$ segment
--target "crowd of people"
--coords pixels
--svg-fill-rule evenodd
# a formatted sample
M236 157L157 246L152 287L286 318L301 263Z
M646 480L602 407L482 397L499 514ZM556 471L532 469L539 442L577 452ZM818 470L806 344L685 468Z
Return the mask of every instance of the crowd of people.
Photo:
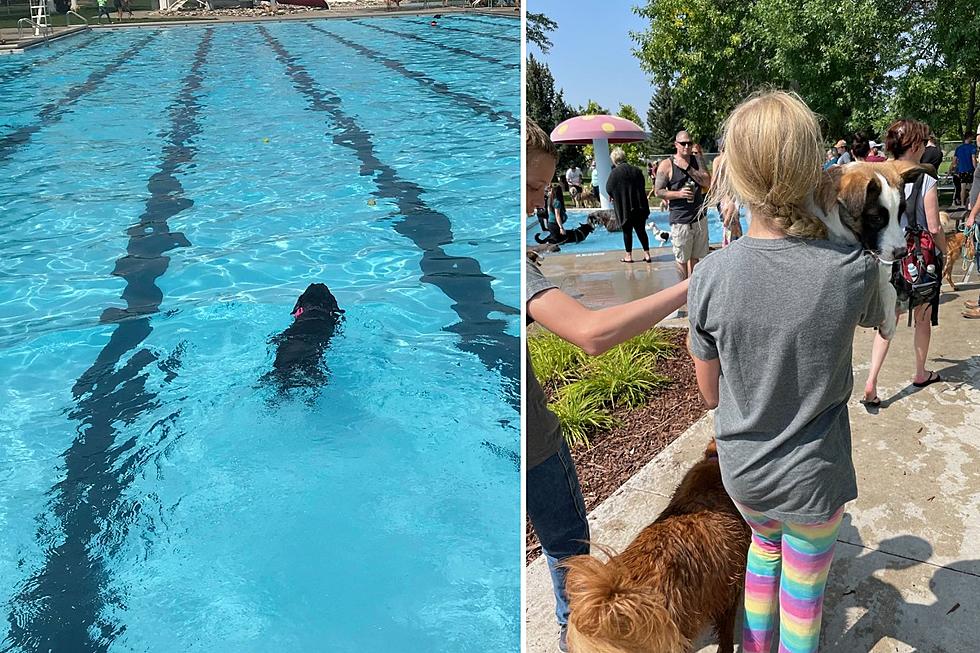
M793 652L818 650L823 594L845 505L857 496L847 404L853 388L852 343L858 326L874 327L886 320L878 286L879 262L857 246L831 242L825 224L811 213L811 196L824 169L854 161L928 163L935 172L944 157L927 125L915 120L897 120L888 127L881 143L858 134L825 151L818 119L796 94L769 91L747 98L726 120L722 133L723 154L711 171L687 131L676 134L674 155L648 168L655 188L647 195L642 171L626 162L621 150L613 153L614 170L605 186L624 231L625 263L632 262L632 236L635 232L648 261L649 249L643 226L650 212L648 197L667 201L679 282L653 295L621 305L591 311L547 279L535 263L527 262L525 298L528 323L535 322L594 356L646 330L688 304L689 347L701 396L714 413L718 456L726 488L752 531L742 651L765 652L786 628L786 613L777 609L780 600L794 600L793 633ZM529 363L527 369L527 514L537 533L552 576L563 652L569 608L564 591L563 558L588 552L588 524L572 458ZM937 176L919 168L905 184L906 207L901 217L906 233L926 244L942 262L947 247L940 219ZM911 311L915 358L911 384L920 388L943 380L926 366L931 328L937 321L939 285L930 297L901 297L895 312ZM555 171L557 152L545 133L529 120L526 141L528 215L533 213ZM744 207L752 215L745 235L709 257L704 206L718 206L724 219ZM968 136L954 154L960 202L973 206L966 225L975 224L980 204L965 188L964 175L976 172L976 148ZM879 409L878 378L891 342L875 332L863 404ZM789 594L773 581L787 562L807 558L810 571ZM980 316L980 300L967 305Z

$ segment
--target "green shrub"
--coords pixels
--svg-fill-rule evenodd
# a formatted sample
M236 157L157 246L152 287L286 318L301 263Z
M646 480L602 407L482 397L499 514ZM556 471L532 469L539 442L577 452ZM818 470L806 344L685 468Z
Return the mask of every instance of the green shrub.
M534 372L542 386L555 386L567 384L576 380L586 354L579 348L569 343L552 333L547 332L540 335L536 335L528 338L528 346Z
M633 347L638 351L653 354L658 360L666 358L676 352L677 346L668 339L664 330L657 328L653 328L633 338L622 346Z
M589 362L581 382L584 391L601 401L615 407L624 407L631 408L644 404L655 389L665 386L668 379L656 373L656 357L652 354L639 351L628 344L613 349Z
M550 405L551 410L555 413L561 424L563 434L569 446L589 444L589 434L596 431L608 430L614 427L618 421L603 407L602 399L589 392L583 386L581 381L563 387L559 391L557 400Z

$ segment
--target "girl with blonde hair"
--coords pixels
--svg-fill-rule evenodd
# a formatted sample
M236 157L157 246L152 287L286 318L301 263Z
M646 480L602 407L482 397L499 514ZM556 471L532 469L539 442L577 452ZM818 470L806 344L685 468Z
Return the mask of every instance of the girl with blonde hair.
M811 653L818 648L824 590L845 503L857 497L847 405L853 386L852 343L857 325L877 325L883 317L877 295L878 273L875 262L858 247L828 242L825 225L808 211L809 198L819 182L824 155L818 119L796 94L768 91L749 98L734 110L723 127L724 165L717 167L708 205L736 203L747 208L751 218L745 235L700 263L691 278L688 298L691 352L701 393L709 407L716 408L715 423L719 461L725 486L753 533L747 564L742 650L748 653L768 652L778 623L780 652Z

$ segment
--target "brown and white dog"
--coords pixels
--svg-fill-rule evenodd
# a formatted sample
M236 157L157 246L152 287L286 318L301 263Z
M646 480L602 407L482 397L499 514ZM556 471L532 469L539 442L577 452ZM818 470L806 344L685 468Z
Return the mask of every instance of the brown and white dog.
M947 246L947 258L944 262L943 277L949 284L954 292L958 290L951 276L956 264L965 256L970 265L965 266L967 271L964 276L963 283L968 282L970 270L976 258L976 244L973 237L968 237L964 232L957 230L956 224L948 213L940 210L939 215L946 236Z
M571 557L562 564L567 568L566 589L570 603L568 642L571 653L684 653L705 626L713 626L718 633L720 653L733 653L737 610L741 597L750 532L723 486L713 439L701 460L688 471L666 508L654 522L646 527L623 552L604 563L588 555Z
M827 226L829 239L840 243L859 244L867 251L873 254L879 263L879 294L886 318L878 328L883 338L891 339L895 332L897 317L895 309L897 294L891 283L892 263L905 255L907 249L906 238L900 221L905 209L904 185L921 172L933 172L932 167L900 161L890 161L882 163L856 162L832 168L825 172L814 194L811 209Z

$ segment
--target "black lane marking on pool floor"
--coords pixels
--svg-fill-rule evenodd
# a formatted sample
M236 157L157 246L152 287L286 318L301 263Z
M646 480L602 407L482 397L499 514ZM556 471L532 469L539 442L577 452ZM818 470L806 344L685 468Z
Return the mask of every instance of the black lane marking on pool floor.
M104 653L127 627L112 622L106 613L125 606L125 598L113 590L108 560L123 539L135 508L123 504L124 489L142 472L137 461L142 450L135 435L117 444L118 429L161 405L155 391L146 388L152 364L167 372L163 382L173 381L179 361L158 361L158 356L145 347L137 350L117 369L126 353L136 350L152 331L148 315L158 311L163 295L154 283L167 270L169 259L164 252L190 244L182 234L170 231L167 220L191 206L176 175L186 170L196 153L191 141L200 131L201 106L197 96L203 80L203 68L212 45L213 31L208 28L196 50L190 70L167 114L172 122L164 135L163 160L146 185L150 194L138 223L127 230L129 241L126 255L119 259L113 274L125 278L127 310L111 309L103 313L103 321L135 316L121 321L91 367L78 380L72 390L76 405L68 417L79 422L78 435L64 455L64 478L52 490L51 511L64 536L63 542L47 550L44 566L24 583L17 596L10 601L9 632L2 651ZM178 413L173 413L150 428L162 430L161 442Z
M438 26L439 29L447 30L494 39L510 41L514 43L520 43L520 37L512 37L505 35L470 30L458 27L454 27L440 23ZM419 21L412 21L418 24L428 25L430 23Z
M72 44L71 49L67 49L45 58L34 61L30 61L21 63L17 66L0 73L0 84L4 83L17 77L30 73L36 69L61 60L64 56L78 52L90 46L102 38L106 36L107 32L102 32L91 34L88 41L80 44Z
M495 121L503 121L508 127L520 131L520 120L509 112L497 109L485 101L470 95L451 90L446 84L435 80L422 73L408 69L401 62L387 57L378 52L338 35L311 24L307 23L307 27L331 38L372 60L383 65L407 78L411 79L428 89L453 100L457 103L467 107L479 114L484 115Z
M459 349L477 356L489 370L498 370L512 387L504 389L507 400L516 410L520 411L520 339L506 333L507 321L490 317L490 313L517 314L518 310L497 301L491 286L492 277L484 273L475 259L448 255L443 248L454 241L448 216L429 208L422 197L422 188L414 183L399 178L395 170L376 157L372 134L343 112L340 97L318 85L309 73L262 25L258 30L264 37L300 93L308 99L311 108L328 115L336 127L335 133L327 132L335 144L352 150L361 163L361 174L374 180L379 198L395 200L401 219L394 224L394 229L414 243L422 252L422 282L436 286L455 303L452 307L460 321L444 330L460 335Z
M519 33L520 25L519 20L515 18L504 18L503 20L514 21L510 23L505 23L498 20L497 21L470 15L462 15L453 13L445 16L454 20L461 20L488 26L493 26L502 29L516 29Z
M436 41L424 38L414 34L393 30L386 29L369 23L356 20L351 20L352 23L394 36L413 40L424 44L431 45L448 52L490 63L503 68L514 69L520 69L520 63L508 63L497 58L473 52Z
M98 68L82 83L70 89L64 97L43 107L34 122L23 126L4 136L0 136L0 163L4 162L17 148L29 142L32 136L49 124L59 121L65 115L63 109L99 87L103 81L119 68L122 64L136 56L155 37L151 34L146 36L121 53L114 59Z

